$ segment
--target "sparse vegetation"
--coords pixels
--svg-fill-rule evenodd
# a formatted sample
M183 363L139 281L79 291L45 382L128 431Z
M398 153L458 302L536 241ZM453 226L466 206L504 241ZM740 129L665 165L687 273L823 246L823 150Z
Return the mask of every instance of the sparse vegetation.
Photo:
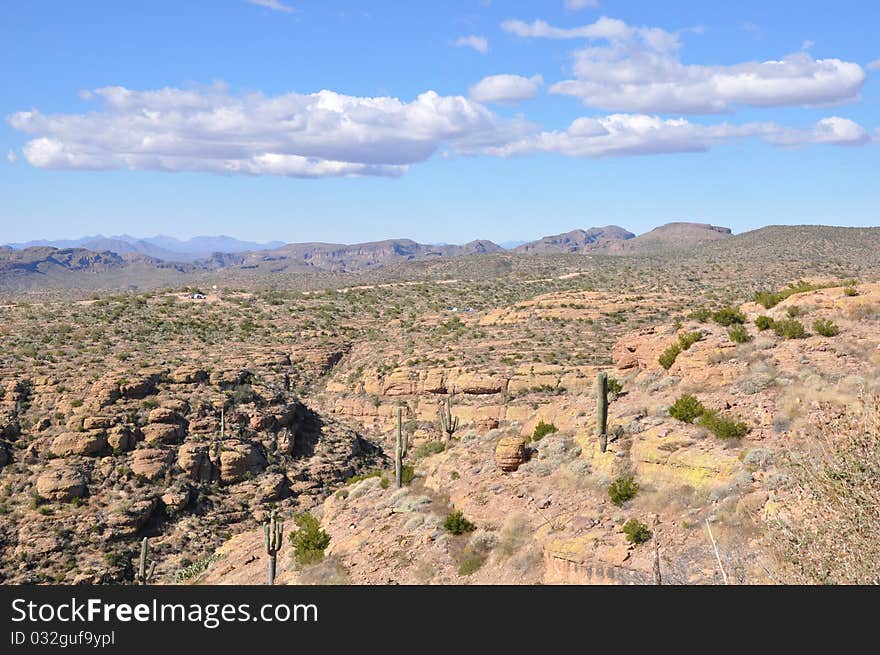
M637 545L648 541L651 537L651 532L647 525L635 519L630 519L623 525L623 531L628 541Z
M813 330L821 336L830 337L837 336L839 333L839 328L834 322L828 319L816 319L813 324Z
M746 320L746 316L738 309L731 307L726 307L712 313L712 319L717 323L725 327L737 324L744 324Z
M462 510L458 510L447 515L444 522L444 527L446 531L454 535L460 535L465 533L474 531L477 527L464 516Z
M754 322L759 331L763 331L774 328L774 323L773 319L765 315L761 315L756 318Z
M750 341L751 337L748 332L747 328L743 325L734 325L728 330L728 334L731 341L738 344L746 343Z
M294 515L294 522L298 529L290 533L289 539L294 551L294 558L298 566L305 566L319 561L323 558L325 549L330 545L330 536L321 528L319 520L307 511Z
M699 418L699 423L705 427L717 437L725 440L741 438L747 434L749 430L747 424L724 415L715 410L705 409Z
M678 420L688 423L692 423L705 412L705 408L697 398L688 394L684 394L678 398L668 410L669 415Z
M534 429L532 436L532 441L538 441L549 434L558 432L558 428L552 423L546 423L542 420L539 420Z
M805 328L801 322L795 319L785 319L787 320L775 321L773 325L773 329L776 335L788 339L797 339L806 338L807 334Z
M636 496L639 490L639 485L634 479L633 475L626 475L618 478L611 483L608 488L608 495L614 505L621 506L626 502L630 500Z

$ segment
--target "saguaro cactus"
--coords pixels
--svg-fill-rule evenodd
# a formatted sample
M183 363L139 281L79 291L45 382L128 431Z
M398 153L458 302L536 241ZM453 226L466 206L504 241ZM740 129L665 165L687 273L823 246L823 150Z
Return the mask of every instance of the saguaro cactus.
M403 461L407 455L408 447L408 438L404 435L402 421L402 408L398 406L397 413L397 432L395 452L395 468L396 484L397 488L401 488L403 481Z
M151 583L154 575L155 565L155 561L151 562L148 567L146 562L148 551L148 537L144 537L141 543L141 549L140 553L138 571L135 578L136 584L141 585L146 585Z
M451 441L452 435L457 431L459 424L459 419L452 414L452 395L447 397L445 407L441 406L439 413L439 418L441 430L444 435L444 443L447 444Z
M274 582L276 571L277 554L280 550L283 543L283 521L279 521L277 517L277 513L273 511L268 522L263 524L264 534L264 543L268 555L267 576L267 584L271 586Z
M603 371L598 373L597 378L597 434L599 438L601 452L605 453L607 446L607 436L608 380L607 373Z

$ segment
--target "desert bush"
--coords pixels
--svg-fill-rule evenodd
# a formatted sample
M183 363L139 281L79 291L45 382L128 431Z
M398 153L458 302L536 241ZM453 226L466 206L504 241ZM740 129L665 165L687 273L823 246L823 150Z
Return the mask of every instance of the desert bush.
M859 292L855 288L851 286L848 286L844 288L844 295L850 297L858 296Z
M755 302L762 305L767 309L771 308L791 296L796 294L834 286L838 283L818 284L812 284L801 280L795 283L791 283L786 289L776 292L759 291L755 293Z
M701 323L705 323L712 317L712 313L709 309L705 308L701 308L696 310L695 310L688 315L689 319L697 321Z
M876 511L880 504L880 397L867 395L848 405L844 410L824 404L812 418L804 443L791 453L787 466L791 480L784 497L797 511L783 513L770 520L769 532L780 564L779 568L784 582L803 584L880 584L880 514Z
M744 324L746 320L746 316L738 309L731 307L726 307L712 313L712 319L720 325L727 327L736 324Z
M447 515L443 525L446 531L455 535L460 535L465 533L474 531L477 527L465 517L460 509Z
M689 349L693 344L699 341L703 338L703 333L698 331L683 333L678 335L678 342L670 346L659 356L658 361L662 367L668 370L675 361L678 355L685 350Z
M701 425L705 427L717 437L723 439L740 439L748 433L748 426L743 422L737 421L714 410L707 409L701 415L699 421Z
M298 566L304 566L318 562L323 558L325 550L329 544L331 539L327 532L321 529L318 519L306 511L294 516L294 523L299 529L289 534L289 539L294 549L294 558Z
M807 337L806 331L803 325L800 321L793 319L788 319L774 322L773 329L776 335L788 339L798 339Z
M558 428L552 423L546 423L542 420L539 420L534 429L532 436L532 441L538 441L549 434L558 432Z
M817 319L813 324L813 330L822 336L829 337L835 336L839 334L839 328L834 322L828 319Z
M622 506L626 502L630 500L636 496L639 489L639 485L634 479L632 475L627 475L618 478L610 484L607 491L612 503L618 506Z
M619 380L613 377L607 377L607 389L610 394L619 395L623 392L623 387Z
M744 325L738 324L731 327L728 331L728 335L732 342L739 344L748 343L751 339L747 329Z
M681 347L677 344L673 344L663 351L659 357L658 362L663 368L668 370L674 363L678 356L682 351Z
M699 400L692 395L684 394L677 399L668 409L669 415L676 419L687 423L691 423L698 418L705 412L705 408Z
M772 329L774 325L773 319L765 315L760 315L755 320L755 324L759 331L763 331L768 329Z
M439 441L432 441L422 445L414 451L413 456L416 459L422 459L431 455L441 453L445 448L443 443Z
M630 519L623 525L623 531L628 541L634 544L640 544L650 539L651 533L647 525L635 519Z
M803 315L805 313L801 306L793 305L786 308L786 313L788 317L792 318L796 318Z

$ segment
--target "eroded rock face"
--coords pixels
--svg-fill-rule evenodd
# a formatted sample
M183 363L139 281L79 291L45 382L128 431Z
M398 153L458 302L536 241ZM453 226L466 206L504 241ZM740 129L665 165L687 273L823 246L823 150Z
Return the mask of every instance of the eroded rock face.
M178 443L184 435L184 429L181 425L165 423L150 423L142 428L143 435L146 442L152 445L157 445Z
M66 502L76 498L82 498L88 494L87 480L84 474L76 468L69 465L59 464L48 469L37 478L36 485L37 493L44 498L57 501Z
M215 465L210 456L211 448L206 444L189 442L182 445L178 451L178 465L189 479L198 482L210 482L214 480L219 473Z

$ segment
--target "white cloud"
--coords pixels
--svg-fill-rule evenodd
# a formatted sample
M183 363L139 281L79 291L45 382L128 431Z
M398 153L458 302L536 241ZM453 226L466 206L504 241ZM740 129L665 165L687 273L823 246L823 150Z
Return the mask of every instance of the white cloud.
M18 158L15 152L11 149L9 149L6 156L7 159L10 164L14 164L17 162Z
M471 48L483 54L487 53L489 49L488 40L486 37L477 35L468 35L466 36L462 36L457 39L455 43L456 47L466 47Z
M522 76L509 74L500 74L484 78L470 88L470 98L482 103L510 103L534 98L537 94L539 88L544 82L542 76L538 75L528 78Z
M703 152L714 146L755 136L777 146L796 147L812 144L859 145L869 142L867 132L860 126L846 119L834 117L824 119L808 130L782 128L773 123L754 123L739 125L727 123L708 125L693 123L685 119L663 119L657 116L634 114L617 114L598 118L577 118L566 130L538 133L501 146L488 148L488 152L504 157L542 152L551 152L566 156L582 158L697 152Z
M16 113L7 119L11 126L34 136L23 148L24 157L33 166L63 169L124 169L284 175L294 177L365 175L399 176L411 165L428 159L438 148L447 146L463 154L476 153L534 132L535 128L522 119L502 119L482 105L460 96L441 96L429 90L410 102L388 97L352 97L326 90L308 95L290 93L274 97L256 93L238 97L216 85L212 88L189 90L170 88L139 92L120 87L94 89L94 97L104 102L100 111L63 115L45 115L36 110Z
M293 7L284 4L278 0L246 0L248 3L284 13L290 13L294 11Z
M866 77L864 70L857 64L836 59L815 59L806 52L790 54L779 60L723 65L683 65L678 53L681 47L678 35L658 28L632 27L622 21L603 17L591 24L574 28L556 28L541 20L529 23L509 19L501 25L504 30L523 37L565 39L587 39L591 44L572 53L574 78L550 86L550 92L578 97L584 105L610 111L696 113L722 113L740 105L761 107L821 105L834 104L857 99ZM605 42L597 46L594 41Z
M880 59L877 59L870 62L866 65L866 68L871 71L880 70Z
M565 0L564 4L566 9L573 11L589 8L598 8L600 3L599 0Z

